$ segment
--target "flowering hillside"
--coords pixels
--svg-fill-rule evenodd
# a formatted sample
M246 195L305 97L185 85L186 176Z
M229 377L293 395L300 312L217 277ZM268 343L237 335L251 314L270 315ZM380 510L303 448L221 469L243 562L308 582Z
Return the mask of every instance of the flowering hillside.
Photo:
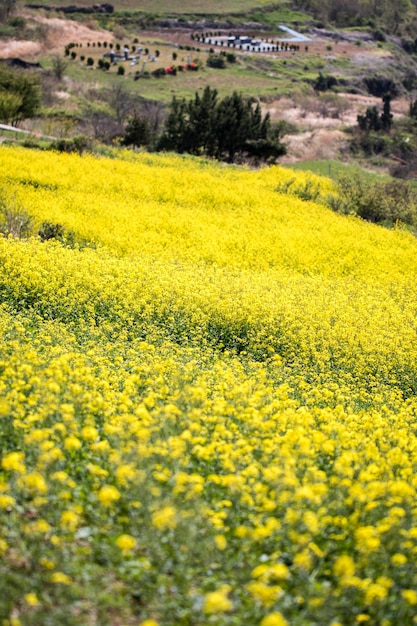
M1 625L170 626L329 626L414 624L417 611L417 338L417 242L407 231L383 229L277 191L294 176L301 188L312 175L273 167L256 171L224 166L188 157L124 153L103 157L65 155L0 147L0 188L9 212L30 214L34 234L45 222L61 225L62 238L44 241L39 237L0 237L0 590ZM331 191L328 179L316 179L324 196Z

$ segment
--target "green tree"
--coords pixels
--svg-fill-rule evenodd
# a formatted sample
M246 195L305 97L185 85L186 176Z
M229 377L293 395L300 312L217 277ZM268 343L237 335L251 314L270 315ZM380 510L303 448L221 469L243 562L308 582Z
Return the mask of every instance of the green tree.
M411 101L409 107L409 117L413 119L413 120L417 120L417 99Z
M259 104L254 109L250 100L245 100L239 93L235 92L230 96L225 97L219 104L217 111L216 127L217 139L217 158L226 158L229 162L233 162L238 154L242 155L246 150L248 143L255 140L266 139L269 127L269 115L267 115L263 121Z
M185 98L179 100L174 96L170 107L170 111L165 122L164 131L159 140L157 148L160 150L170 150L181 153L189 151L189 131L187 113L187 104Z
M133 145L134 147L147 146L151 143L152 134L149 121L146 117L135 112L128 122L125 130L125 134L121 144L128 146Z
M189 153L198 155L203 154L234 163L237 156L247 155L256 159L275 159L286 151L280 141L278 135L272 131L269 113L263 117L259 103L253 106L253 101L244 99L237 91L219 102L217 90L206 87L202 95L196 94L192 101L178 100L174 97L165 123L165 127L157 148Z
M377 107L373 106L374 107L368 107L364 115L358 114L357 119L360 130L365 131L379 131L382 127L381 120L378 111Z
M0 65L0 110L1 120L6 123L16 124L23 119L34 117L38 110L40 105L41 97L40 85L38 77L30 71L24 70L9 70L4 65Z
M2 23L7 22L7 21L14 11L16 6L16 0L0 0L0 22Z
M22 97L17 93L0 90L0 119L6 124L12 123L18 116L18 112L22 104Z
M359 114L357 117L358 125L361 130L366 132L373 131L390 131L392 124L393 116L391 112L391 96L387 94L382 98L383 102L383 111L380 115L376 106L368 107L364 115Z
M379 6L379 12L382 23L386 30L394 34L398 33L402 24L406 24L415 10L411 1L409 0L395 0L395 3L390 0L383 0L378 2L375 0L374 4Z
M382 128L386 131L390 131L392 124L393 116L391 112L391 98L388 94L383 97L383 111L381 115L381 122Z
M411 0L371 0L337 0L296 0L296 6L309 12L317 19L324 22L330 22L342 27L367 25L381 28L393 34L397 34L410 24L412 17L416 17L415 1Z
M52 63L52 70L54 75L57 80L62 80L66 69L68 65L68 64L64 59L63 57L57 54L53 55L51 63Z
M191 145L191 152L197 154L206 154L210 156L214 156L216 149L216 117L217 99L218 91L207 86L204 91L201 98L197 92L193 101L190 100L188 114L189 132L190 136L189 141Z
M249 125L248 106L235 91L232 96L225 97L220 103L217 112L217 117L216 126L218 142L217 143L217 158L220 159L226 158L231 163L235 160L236 154L241 151L245 140L249 138Z

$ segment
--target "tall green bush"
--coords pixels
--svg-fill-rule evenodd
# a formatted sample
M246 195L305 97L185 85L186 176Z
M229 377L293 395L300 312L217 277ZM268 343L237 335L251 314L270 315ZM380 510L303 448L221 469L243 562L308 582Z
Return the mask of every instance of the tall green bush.
M0 120L4 123L10 123L15 124L24 119L34 117L38 110L40 105L41 97L40 83L38 77L34 74L32 70L10 70L0 63Z

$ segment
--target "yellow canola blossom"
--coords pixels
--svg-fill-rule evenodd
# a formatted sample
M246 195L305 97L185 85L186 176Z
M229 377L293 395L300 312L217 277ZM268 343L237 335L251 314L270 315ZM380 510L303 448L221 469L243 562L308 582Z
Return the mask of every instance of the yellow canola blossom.
M225 585L217 590L206 594L205 598L204 607L204 613L209 615L213 614L217 614L229 611L233 608L233 604L232 600L228 596L230 590L230 586Z
M0 589L0 623L61 623L87 624L96 619L131 624L196 625L236 623L269 626L366 623L394 625L399 614L405 626L412 625L417 604L415 562L417 555L417 240L402 230L391 231L329 212L324 206L277 192L292 177L302 186L307 177L277 166L253 171L180 156L114 152L113 158L54 154L4 146L0 147L0 179L5 201L31 214L35 236L25 239L0 237ZM64 227L63 240L41 241L36 232L44 221ZM325 195L331 187L328 180L315 179Z

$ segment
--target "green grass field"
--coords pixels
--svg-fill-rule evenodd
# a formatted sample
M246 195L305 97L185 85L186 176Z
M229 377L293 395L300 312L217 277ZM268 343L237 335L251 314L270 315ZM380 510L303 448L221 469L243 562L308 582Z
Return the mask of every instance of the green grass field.
M358 165L350 165L337 161L333 160L309 161L300 161L291 165L290 168L297 171L311 172L320 176L326 176L332 179L337 179L340 175L347 174L354 176L355 175L362 177L368 177L371 179L389 178L380 174L369 171L362 168Z
M93 82L101 86L111 85L121 81L131 91L149 99L154 99L168 104L173 96L190 98L199 90L203 89L208 85L217 89L221 97L235 91L241 92L250 97L268 98L272 96L293 94L304 91L307 85L305 81L312 80L323 66L321 59L302 52L296 54L282 53L280 58L269 58L253 55L237 54L236 63L227 63L225 70L213 69L206 66L207 51L189 51L176 48L169 44L140 38L141 44L153 53L157 50L161 53L154 63L143 57L134 67L130 62L121 62L125 70L125 76L117 76L118 65L114 66L108 71L87 68L86 63L79 60L80 55L94 57L95 69L99 59L103 56L104 48L81 48L77 50L77 58L73 61L69 61L66 71L67 76L71 79L84 82ZM174 64L186 64L189 60L199 62L201 66L199 72L178 72L176 76L167 76L159 78L150 77L133 80L137 72L151 72L160 67L167 67ZM177 59L173 60L173 52L177 53ZM45 65L50 62L45 58Z
M120 61L125 71L124 77L115 77L119 65L113 65L108 72L92 70L86 66L86 59L91 56L94 60L94 69L98 62L109 49L103 47L103 42L90 42L91 46L75 47L76 59L69 62L66 72L69 78L86 83L92 80L101 86L112 85L115 80L123 80L128 89L145 97L167 103L171 101L173 95L180 97L192 97L196 91L208 85L216 88L221 96L229 94L235 90L251 97L267 98L278 95L293 95L298 92L304 93L309 84L317 77L319 71L326 71L326 62L320 55L309 52L303 44L298 52L278 52L272 55L258 54L250 54L237 50L231 50L236 56L236 63L226 63L225 70L207 68L206 63L210 47L185 36L182 47L176 44L172 34L163 32L158 38L138 29L117 39L121 46L127 43L131 49L134 41L139 39L142 47L157 57L154 63L144 53L136 66L128 62ZM133 79L138 72L150 73L158 68L174 65L186 64L191 61L201 64L199 72L184 72L158 79L152 78L135 81ZM46 55L42 62L46 67L51 63L50 59ZM221 48L214 48L219 53ZM79 60L83 55L84 61Z
M276 3L272 3L268 0L231 0L212 2L209 3L204 0L188 0L173 3L168 0L143 0L140 4L131 0L119 0L115 5L115 10L130 10L160 14L163 13L176 14L180 15L197 13L204 14L224 14L245 12L255 9L260 9L268 7L272 4L278 6L287 4L284 2ZM66 0L46 0L43 4L54 6L65 6L69 4ZM81 0L75 4L79 6L91 6L95 4L94 0Z

